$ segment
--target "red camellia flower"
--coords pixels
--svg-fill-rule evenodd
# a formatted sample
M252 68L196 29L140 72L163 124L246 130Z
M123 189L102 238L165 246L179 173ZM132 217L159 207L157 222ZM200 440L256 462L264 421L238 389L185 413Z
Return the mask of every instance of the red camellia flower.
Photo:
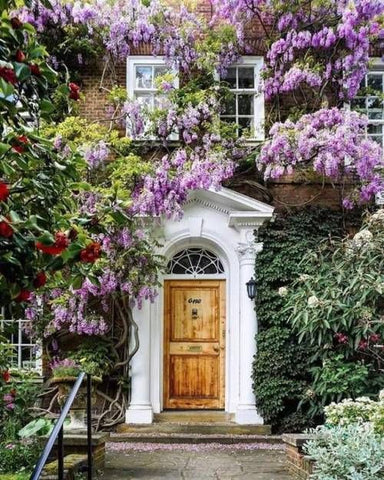
M32 74L36 76L40 76L41 74L41 72L39 66L36 64L30 64L29 67Z
M33 284L35 288L39 288L45 285L47 281L47 277L45 273L46 272L39 272L36 276L34 280L33 279Z
M11 24L13 29L19 29L23 24L20 20L20 19L16 17L12 17L14 18L11 18Z
M9 382L9 381L11 377L10 372L7 370L2 372L2 377L5 382Z
M13 69L6 67L0 67L0 77L4 79L7 82L13 85L17 82L17 78L15 73Z
M0 181L0 201L4 202L8 199L9 195L9 188L7 184L3 182Z
M16 298L15 300L18 302L25 302L29 300L31 295L31 292L29 291L30 290L22 289L19 294Z
M69 90L70 88L69 98L74 100L76 101L80 99L80 93L79 95L80 88L77 84L73 83L69 83Z
M29 139L24 135L18 136L15 140L14 144L12 145L12 149L17 152L19 153L23 153L25 150L25 145L29 143Z
M55 242L51 245L46 245L40 242L36 242L36 248L44 253L52 255L58 255L60 254L66 249L69 244L69 240L65 233L61 232L57 232L55 236Z
M86 263L92 263L96 261L100 256L101 250L101 246L100 244L96 242L92 242L91 244L87 245L87 247L80 252L80 258L81 262Z
M0 237L2 237L9 238L13 236L13 229L10 225L10 222L7 220L2 220L4 221L0 221Z
M21 50L17 50L15 57L16 61L21 63L25 61L26 57L25 55Z

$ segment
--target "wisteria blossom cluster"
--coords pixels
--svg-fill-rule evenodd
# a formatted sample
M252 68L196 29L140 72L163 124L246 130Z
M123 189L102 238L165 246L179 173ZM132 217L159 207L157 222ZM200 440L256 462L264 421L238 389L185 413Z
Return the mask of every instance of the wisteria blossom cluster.
M94 42L101 38L103 45L108 53L117 60L123 60L141 43L151 45L153 55L163 55L168 62L170 66L186 71L205 62L205 58L210 52L201 52L199 48L199 42L207 32L207 24L197 15L189 10L184 5L168 7L158 0L152 1L147 4L139 0L110 2L106 0L65 2L61 0L51 0L52 8L47 8L44 2L35 2L32 10L25 8L21 11L23 20L32 23L41 33L52 27L53 36L56 28L65 28L69 26L81 25L86 27L90 38ZM214 60L217 70L224 69L231 64L238 54L235 41L228 41L221 45Z
M267 98L309 87L323 94L327 85L338 89L340 99L347 100L354 97L367 70L371 41L381 41L384 37L383 19L384 5L383 0L328 0L324 2L308 2L298 1L290 4L288 10L284 0L273 2L265 0L241 1L226 0L215 2L218 17L235 24L238 32L238 40L244 44L247 24L251 21L261 22L270 43L266 56L265 77L265 93Z
M283 123L275 123L270 132L271 138L262 148L259 160L259 168L264 169L264 178L277 178L285 174L291 174L299 168L311 168L319 175L339 181L348 176L358 180L355 193L349 198L344 199L344 206L349 209L356 203L369 201L374 195L382 190L384 186L383 175L382 171L384 166L382 149L378 144L365 136L365 131L367 124L367 118L355 112L333 108L320 110L312 114L303 115L296 123L289 120Z

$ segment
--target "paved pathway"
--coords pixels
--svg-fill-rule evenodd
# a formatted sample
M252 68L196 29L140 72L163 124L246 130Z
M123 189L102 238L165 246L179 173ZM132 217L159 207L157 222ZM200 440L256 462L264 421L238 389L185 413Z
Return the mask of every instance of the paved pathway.
M206 480L210 479L219 480L292 480L285 469L285 463L284 452L278 449L268 450L248 444L222 445L185 445L123 444L109 444L106 462L106 468L102 480Z

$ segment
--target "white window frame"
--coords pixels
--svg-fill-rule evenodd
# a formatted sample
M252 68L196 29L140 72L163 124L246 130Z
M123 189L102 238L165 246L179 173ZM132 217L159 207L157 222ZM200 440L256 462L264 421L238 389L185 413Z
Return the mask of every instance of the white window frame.
M264 58L260 56L243 56L240 61L234 64L229 68L236 67L254 67L254 89L230 89L235 95L248 94L253 93L254 98L253 101L253 112L254 135L247 140L250 142L259 142L265 140L265 132L264 128L265 116L265 105L263 87L261 76L261 71L264 65ZM222 118L233 118L238 119L238 103L236 100L236 115L222 115ZM225 78L220 79L225 82Z
M29 321L25 319L5 319L3 315L0 318L0 333L1 335L7 325L12 325L17 324L17 332L12 334L12 340L9 344L15 352L16 364L12 364L11 368L16 368L29 371L34 371L41 375L43 374L42 357L42 350L40 342L33 342L31 338L29 343L23 342L23 336L27 336L23 331L25 325L29 323ZM26 347L30 349L30 361L34 363L34 366L23 366L22 355L23 347Z
M368 111L367 102L370 96L368 95L363 96L355 95L354 99L364 98L366 103L365 109L362 113L366 115L368 119L368 125L382 125L382 131L381 135L375 135L375 133L369 134L367 130L367 134L366 132L367 137L371 137L380 136L382 137L382 141L381 145L384 150L384 116L380 119L370 119L368 115L369 109ZM368 75L381 75L383 83L383 89L382 93L384 93L384 62L379 58L373 58L370 62L370 67L365 77L365 82L367 82ZM373 95L372 98L376 98ZM383 108L384 111L384 105Z
M127 60L127 91L129 99L135 99L136 92L147 93L155 97L157 89L153 88L150 89L146 88L138 89L135 84L136 79L135 70L137 66L153 66L151 67L162 66L167 67L164 57L142 56L130 56ZM179 87L179 71L170 69L170 72L175 75L174 87L178 89ZM151 137L147 135L144 135L140 138L134 140L152 140L156 141L157 137ZM177 133L173 133L170 137L171 140L178 140L179 136ZM127 123L126 130L126 135L131 134Z

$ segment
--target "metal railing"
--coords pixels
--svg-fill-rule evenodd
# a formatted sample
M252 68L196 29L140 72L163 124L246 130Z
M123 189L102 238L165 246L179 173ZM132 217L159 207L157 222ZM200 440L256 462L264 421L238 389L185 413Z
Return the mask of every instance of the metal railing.
M44 448L43 452L38 461L30 478L30 480L39 480L42 472L54 445L56 440L58 441L57 451L58 465L58 480L64 480L64 450L63 425L75 398L86 375L87 378L87 452L88 456L87 469L87 479L92 480L92 423L91 400L91 389L92 383L91 376L81 371L67 399L59 417L50 435Z

